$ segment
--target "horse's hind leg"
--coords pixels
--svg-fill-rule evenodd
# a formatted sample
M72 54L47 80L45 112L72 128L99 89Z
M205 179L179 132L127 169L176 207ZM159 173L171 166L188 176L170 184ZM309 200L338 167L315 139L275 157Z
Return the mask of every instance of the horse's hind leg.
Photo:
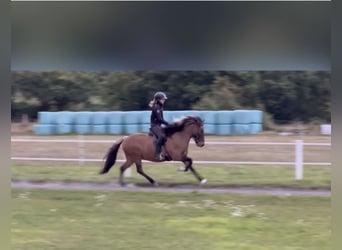
M132 165L133 163L132 161L127 159L125 163L120 167L120 171L119 182L121 186L124 186L125 184L123 178L124 180L124 171Z
M201 184L207 183L206 182L207 180L201 177L193 167L192 164L192 159L186 156L185 158L184 156L183 162L185 165L185 170L183 171L187 171L189 168L190 170L198 180Z
M137 162L136 163L136 168L138 173L146 178L152 185L156 185L156 182L149 176L143 171L142 165L141 161Z

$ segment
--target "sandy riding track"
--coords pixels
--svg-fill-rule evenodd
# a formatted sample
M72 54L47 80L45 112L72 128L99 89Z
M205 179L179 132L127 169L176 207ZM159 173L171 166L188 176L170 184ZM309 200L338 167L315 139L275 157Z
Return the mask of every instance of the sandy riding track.
M48 189L71 190L104 190L137 191L145 191L168 192L192 192L215 193L231 193L255 195L265 195L288 196L331 196L331 190L315 189L301 189L279 188L262 188L240 187L234 187L230 188L226 187L218 188L220 187L210 187L190 185L179 185L171 187L164 185L160 185L156 187L148 186L138 186L133 184L129 184L124 187L122 187L116 183L109 183L63 182L39 182L17 181L12 181L11 188L38 189Z

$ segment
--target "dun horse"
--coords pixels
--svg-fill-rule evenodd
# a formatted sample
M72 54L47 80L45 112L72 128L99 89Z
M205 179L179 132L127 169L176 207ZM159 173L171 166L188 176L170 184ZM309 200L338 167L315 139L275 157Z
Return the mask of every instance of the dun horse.
M164 146L164 150L166 154L167 160L180 161L184 163L185 167L184 171L190 170L198 180L202 184L206 182L195 170L192 165L192 159L187 156L190 139L193 138L198 147L203 147L205 143L204 137L203 122L200 117L192 116L187 116L178 121L172 123L165 127L165 133L167 137L167 140ZM103 168L98 174L106 174L115 163L118 151L121 145L125 155L126 160L120 168L119 184L124 185L123 175L124 171L134 163L136 165L136 169L138 173L146 178L151 184L156 185L155 179L153 179L144 172L142 166L142 160L157 162L154 158L155 156L155 148L154 139L152 135L141 133L136 133L118 140L109 150L106 156L106 160Z

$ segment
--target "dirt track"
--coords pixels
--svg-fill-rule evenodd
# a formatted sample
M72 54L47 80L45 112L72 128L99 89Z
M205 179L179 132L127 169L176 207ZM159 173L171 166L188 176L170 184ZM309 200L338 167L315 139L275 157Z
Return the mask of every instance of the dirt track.
M215 193L232 193L254 195L265 195L288 196L318 196L331 197L331 191L329 190L290 189L282 188L261 188L243 187L221 188L216 188L201 186L194 186L186 185L170 187L161 185L156 187L148 186L136 186L132 184L128 184L124 187L122 187L116 183L107 183L99 184L101 183L71 182L37 182L15 181L11 184L12 188L43 189L75 190L113 190L136 191L146 191L169 192L192 192Z

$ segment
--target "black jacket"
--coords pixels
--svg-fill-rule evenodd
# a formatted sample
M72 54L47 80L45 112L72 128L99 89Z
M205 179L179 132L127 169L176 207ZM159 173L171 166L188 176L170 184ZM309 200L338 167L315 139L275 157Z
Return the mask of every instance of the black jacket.
M162 104L158 103L156 103L152 106L151 121L151 127L156 126L161 126L161 124L168 125L168 122L164 120L163 115L163 108Z

